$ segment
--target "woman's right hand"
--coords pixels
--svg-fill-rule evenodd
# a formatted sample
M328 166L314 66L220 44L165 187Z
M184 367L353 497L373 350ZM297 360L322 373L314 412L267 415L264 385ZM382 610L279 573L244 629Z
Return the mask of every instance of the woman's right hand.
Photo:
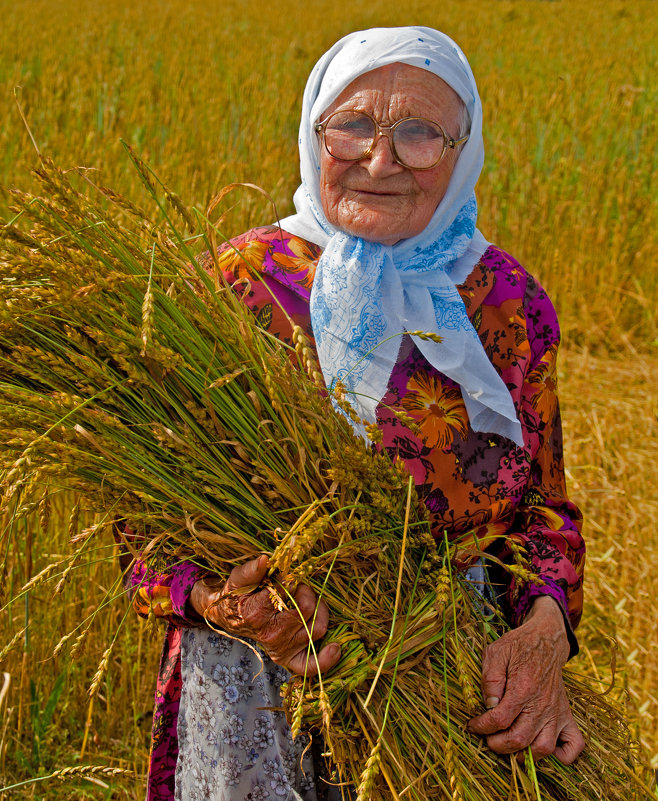
M272 604L269 592L264 588L245 593L235 592L244 588L260 584L267 572L269 561L267 556L262 556L233 569L223 587L212 588L199 581L193 587L190 598L190 603L197 614L230 635L240 638L247 637L261 644L274 662L294 673L313 676L334 666L340 658L340 646L335 643L327 645L320 650L316 658L309 650L309 630L314 641L322 638L327 631L329 616L328 607L323 600L318 601L312 589L303 583L298 586L293 599L300 610L280 611Z

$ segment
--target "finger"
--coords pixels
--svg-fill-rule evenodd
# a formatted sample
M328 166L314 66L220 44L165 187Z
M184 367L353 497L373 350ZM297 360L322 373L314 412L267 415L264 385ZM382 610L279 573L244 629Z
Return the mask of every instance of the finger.
M259 633L257 638L266 649L273 660L277 663L288 667L297 655L309 653L309 640L311 636L315 640L320 639L325 635L328 627L329 614L328 607L324 602L320 602L317 607L317 614L308 621L300 621L299 614L290 612L274 613L266 625ZM301 660L297 658L295 665L299 667ZM321 662L320 668L324 669Z
M311 613L300 623L299 615L295 613L293 617L290 613L280 613L275 616L276 621L281 632L291 632L300 631L308 638L315 640L321 639L325 635L328 628L329 618L329 611L327 606L324 602L320 601Z
M512 649L508 639L504 637L486 648L483 657L481 686L487 712L469 721L468 728L471 732L482 735L491 735L509 729L522 711L528 696L527 687L519 686L523 679L513 671L508 675L510 659L512 655Z
M317 599L315 593L308 585L300 584L295 592L294 599L296 605L301 616L305 621L310 622L314 615L317 604Z
M556 746L553 752L552 752L559 761L566 765L572 764L584 749L586 745L584 738L578 727L572 717L561 732Z
M524 708L511 726L504 730L493 733L487 737L487 743L490 748L498 753L505 754L519 752L528 747L532 748L534 757L540 758L554 752L560 729L554 710L542 710L533 705Z
M531 721L519 719L511 728L496 733L487 737L487 744L490 749L500 754L510 754L521 752L536 741L537 737L541 737L538 746L539 750L547 749L547 742L550 738L550 733L544 736ZM556 738L555 733L547 753L552 753ZM521 755L521 763L523 755Z
M321 638L325 635L328 628L329 616L329 610L327 604L321 600L318 602L317 597L313 590L306 585L301 584L297 589L294 599L300 613L306 624L306 628L314 641Z
M329 624L329 609L327 605L324 601L320 601L317 605L316 611L312 626L311 637L314 641L323 638L327 631Z
M326 672L335 665L339 661L341 654L341 649L338 644L332 643L321 649L316 657L306 649L299 652L290 660L286 666L290 672L302 675L305 674L310 677L316 676L320 672Z
M468 730L473 733L481 735L491 735L508 730L514 723L522 710L522 701L514 695L513 689L508 688L506 695L496 706L481 715L470 720L467 725Z
M246 587L259 584L265 576L269 565L269 558L263 555L236 567L230 573L227 583L227 589L232 590L240 589Z
M553 753L556 747L557 733L554 727L544 727L530 745L533 760L537 761Z
M260 640L272 658L280 664L287 666L297 654L308 652L309 636L305 625L300 626L297 618L297 627L293 629L281 625L271 628L266 635Z

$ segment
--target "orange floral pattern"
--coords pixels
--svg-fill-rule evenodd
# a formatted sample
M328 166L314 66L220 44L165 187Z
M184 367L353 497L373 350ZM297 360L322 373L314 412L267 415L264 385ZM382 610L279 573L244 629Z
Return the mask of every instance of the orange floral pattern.
M557 369L556 365L557 351L557 344L547 350L540 360L536 368L528 374L527 383L533 393L531 400L532 407L545 419L552 419L556 413L558 405L557 386Z
M377 413L382 440L377 446L402 462L414 478L419 495L426 507L435 536L443 538L445 532L456 546L458 562L467 567L484 551L493 557L489 575L492 585L500 587L499 602L515 626L522 620L536 595L550 595L560 605L572 627L577 626L582 608L582 583L585 555L579 510L567 498L555 367L560 332L553 307L540 285L510 256L492 245L458 290L487 355L509 389L524 431L523 448L500 436L472 431L459 388L426 361L409 336L402 339L398 360ZM218 255L220 268L256 315L259 325L283 341L291 342L291 322L302 327L312 339L308 301L321 248L273 227L254 229L224 245ZM177 752L177 720L180 695L180 626L186 624L186 599L199 574L197 566L183 563L158 572L137 562L130 577L136 608L143 613L151 611L170 620L158 679L148 801L173 801L173 781ZM539 582L516 582L497 566L521 557L538 574ZM199 262L211 271L214 260L207 253ZM399 419L401 410L414 422L410 427ZM574 652L577 648L572 629L568 630Z
M409 382L407 386L408 392L402 400L401 405L410 416L415 419L422 433L422 439L429 448L447 448L452 442L456 431L462 439L465 439L468 431L468 415L459 388L446 386L437 376L430 376L426 373L419 371Z

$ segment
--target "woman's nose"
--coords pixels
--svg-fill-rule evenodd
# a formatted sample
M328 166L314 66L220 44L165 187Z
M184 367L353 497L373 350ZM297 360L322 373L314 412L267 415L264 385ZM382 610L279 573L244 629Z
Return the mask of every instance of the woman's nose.
M372 177L381 177L402 172L407 169L395 161L390 140L388 136L384 134L380 134L374 145L370 156L364 159L364 165Z

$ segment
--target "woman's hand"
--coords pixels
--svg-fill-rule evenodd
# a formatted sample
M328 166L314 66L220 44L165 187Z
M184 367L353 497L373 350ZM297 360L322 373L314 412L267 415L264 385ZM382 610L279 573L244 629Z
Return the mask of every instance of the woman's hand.
M486 736L488 747L499 753L515 753L530 746L535 759L552 754L565 765L573 763L585 746L585 741L573 718L562 679L562 667L569 657L569 646L562 614L555 601L547 596L537 597L522 626L508 632L485 649L482 671L482 691L488 711L467 723L471 732Z
M201 582L195 583L189 600L196 613L229 634L241 638L247 637L260 643L274 662L285 667L293 673L313 676L334 666L340 658L340 646L334 643L326 646L320 650L316 658L308 649L310 631L314 641L322 638L327 631L329 616L327 604L321 599L318 603L314 592L306 585L299 585L293 597L300 611L279 611L272 604L269 592L265 589L256 589L250 592L239 593L242 588L257 587L265 576L268 568L268 557L262 556L233 569L223 587L215 590Z

